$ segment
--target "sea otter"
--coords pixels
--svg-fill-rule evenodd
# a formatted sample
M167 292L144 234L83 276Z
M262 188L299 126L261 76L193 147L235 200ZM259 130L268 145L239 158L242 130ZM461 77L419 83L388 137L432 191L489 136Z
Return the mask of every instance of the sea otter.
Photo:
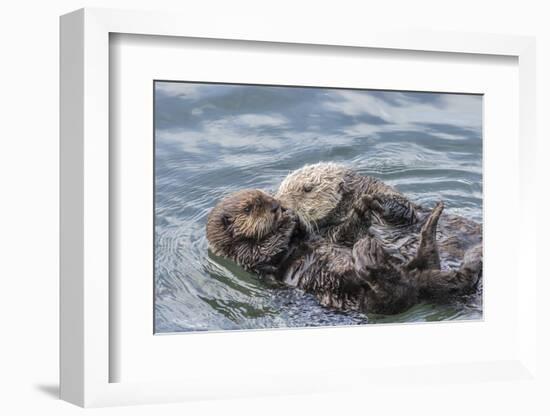
M231 259L244 268L263 276L270 276L287 285L299 288L314 295L322 305L343 310L355 310L367 313L393 314L404 311L424 297L445 301L451 297L473 290L476 284L480 266L474 262L465 264L459 270L448 272L430 268L433 263L431 248L435 247L435 229L443 208L442 204L438 205L424 225L421 234L421 249L412 261L405 263L387 253L377 239L367 234L350 248L330 241L308 231L291 209L287 209L275 198L260 190L242 190L228 196L220 201L211 211L208 216L206 231L209 248L217 255ZM367 213L371 201L367 201L363 210Z
M378 236L380 241L385 243L387 249L394 248L395 253L409 260L416 255L419 245L419 229L431 211L412 202L392 187L375 178L361 175L342 165L324 162L306 166L291 173L282 181L275 195L284 204L295 211L307 228L316 232L331 241L343 244L350 247L370 231ZM457 215L444 214L439 222L440 235L438 245L440 254L447 264L457 267L465 256L481 255L481 225ZM365 199L369 200L371 215L363 216L356 207L364 204Z
M276 194L277 198L291 206L298 206L297 214L306 226L321 228L326 225L340 223L362 196L369 195L377 200L382 209L374 218L375 222L391 224L391 225L410 224L417 222L417 206L397 190L374 177L360 175L342 165L331 163L319 163L311 165L307 165L289 174L281 183Z

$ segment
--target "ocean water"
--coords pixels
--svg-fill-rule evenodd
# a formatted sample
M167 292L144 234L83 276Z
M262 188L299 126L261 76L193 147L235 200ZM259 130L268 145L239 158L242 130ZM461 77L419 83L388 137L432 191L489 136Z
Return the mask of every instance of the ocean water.
M275 287L246 272L231 262L214 256L208 251L205 233L207 213L224 195L243 188L259 188L272 192L289 172L309 163L331 161L345 164L365 175L375 176L396 187L417 203L431 207L439 200L444 200L447 211L459 214L478 222L482 222L482 96L476 95L213 84L155 82L155 333L195 331L248 329L476 319L481 317L481 293L447 305L419 304L397 316L368 316L360 313L335 311L320 306L313 296L294 289Z

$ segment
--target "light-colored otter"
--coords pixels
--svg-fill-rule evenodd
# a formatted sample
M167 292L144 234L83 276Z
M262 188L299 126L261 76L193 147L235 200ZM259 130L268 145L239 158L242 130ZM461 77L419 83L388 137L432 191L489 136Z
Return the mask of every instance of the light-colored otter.
M322 162L317 164L307 165L292 172L283 180L278 189L275 196L290 207L297 207L296 212L305 225L312 229L340 223L350 211L354 205L361 204L360 198L367 195L375 199L380 205L380 209L373 219L377 222L395 225L415 223L417 221L416 206L397 190L374 177L360 175L345 166L333 163Z
M357 242L352 248L331 242L307 231L293 211L282 206L278 200L259 190L243 190L230 195L219 202L209 214L206 229L210 249L217 255L231 259L244 268L263 276L269 275L290 286L299 288L314 295L322 305L343 310L355 310L368 313L392 314L402 312L426 296L443 300L472 290L477 282L479 267L475 264L467 264L458 271L448 272L430 269L432 253L428 252L430 247L436 247L433 238L443 205L436 207L421 233L421 239L428 250L419 250L419 257L408 263L404 263L388 254L375 238L368 235Z
M316 232L331 241L351 246L371 230L388 247L394 247L397 253L410 260L417 252L419 245L419 228L429 215L430 211L412 202L392 187L373 177L363 176L344 166L332 163L319 163L309 165L290 173L281 183L275 195L284 204L293 209L307 228ZM481 225L456 215L444 214L439 223L440 237L438 243L439 250L446 263L458 266L468 250L481 253ZM367 205L366 215L359 215L362 206Z

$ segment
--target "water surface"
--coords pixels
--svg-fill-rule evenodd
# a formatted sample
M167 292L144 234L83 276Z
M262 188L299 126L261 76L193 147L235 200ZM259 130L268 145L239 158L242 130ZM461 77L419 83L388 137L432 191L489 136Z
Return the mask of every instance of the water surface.
M208 254L205 225L208 212L223 195L245 188L260 188L273 193L287 173L308 163L331 161L345 164L365 175L375 176L396 187L417 203L432 207L438 199L445 202L446 210L482 222L482 96L472 95L233 85L155 82L155 332L168 332L341 325L387 322L402 322L477 319L481 317L481 295L477 294L450 305L419 304L402 314L391 316L368 316L360 313L340 312L321 307L313 297L298 290L275 287L244 271L234 264Z

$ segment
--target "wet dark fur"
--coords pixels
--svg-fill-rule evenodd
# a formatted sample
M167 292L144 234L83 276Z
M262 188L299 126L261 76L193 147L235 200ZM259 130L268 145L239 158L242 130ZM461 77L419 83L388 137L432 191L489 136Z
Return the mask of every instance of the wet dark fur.
M322 305L343 310L356 310L369 313L394 314L405 310L424 297L445 300L452 296L470 291L475 286L479 272L475 265L451 272L430 269L437 246L429 241L425 243L434 249L420 250L418 258L406 263L388 254L377 240L368 233L351 248L338 244L306 231L292 211L283 209L277 200L259 190L244 190L231 195L220 202L210 213L207 222L207 237L210 248L215 254L229 258L246 269L264 276L269 275L286 284L314 294ZM434 220L429 225L435 229L442 207L434 213ZM435 232L423 233L429 240ZM266 231L265 224L270 224L271 228Z

